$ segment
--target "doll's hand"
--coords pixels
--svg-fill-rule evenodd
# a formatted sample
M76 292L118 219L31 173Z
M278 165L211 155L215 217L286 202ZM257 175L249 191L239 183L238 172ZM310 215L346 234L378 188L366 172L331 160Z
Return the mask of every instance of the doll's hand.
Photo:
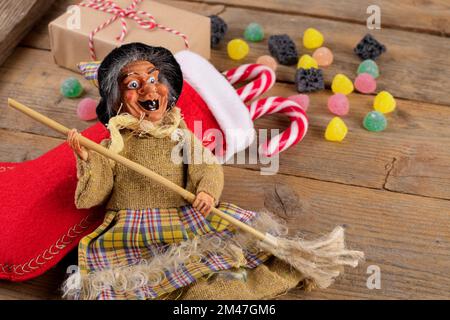
M79 134L77 130L78 129L71 129L68 134L68 136L67 141L69 145L79 157L85 161L89 160L88 159L88 153L87 149L81 146L79 140Z
M193 203L193 207L197 210L201 212L205 217L208 216L211 211L214 204L214 198L212 197L208 194L204 192L199 192L196 197Z

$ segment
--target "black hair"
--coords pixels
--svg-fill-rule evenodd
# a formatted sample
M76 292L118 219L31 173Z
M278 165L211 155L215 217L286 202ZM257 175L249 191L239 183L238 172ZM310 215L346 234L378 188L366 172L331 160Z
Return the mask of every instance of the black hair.
M170 51L166 48L149 46L142 43L130 43L119 47L111 51L102 62L98 70L98 75L99 91L101 99L96 109L97 117L103 124L107 124L110 118L116 115L121 102L120 97L119 79L122 69L131 62L142 60L151 62L159 71L159 81L165 84L169 89L168 108L172 108L177 101L181 93L183 82L183 78L180 66Z

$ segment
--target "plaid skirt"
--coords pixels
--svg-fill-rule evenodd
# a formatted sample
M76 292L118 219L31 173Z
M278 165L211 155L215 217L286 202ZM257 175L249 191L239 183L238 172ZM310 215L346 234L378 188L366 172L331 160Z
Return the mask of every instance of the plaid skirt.
M103 223L92 233L82 239L79 245L79 266L81 277L94 274L99 272L138 265L170 250L171 246L179 244L187 240L202 237L214 236L226 241L233 237L235 232L235 227L216 215L211 214L206 218L191 206L187 205L179 208L132 210L111 211L107 212ZM213 251L208 252L195 261L190 261L173 270L164 270L164 278L155 285L147 284L130 290L118 290L112 287L103 287L98 294L96 292L94 299L150 299L159 298L180 288L186 287L202 277L233 268L254 268L268 259L270 255L253 247L243 248L240 263L236 263L236 258L225 254L219 254ZM218 209L245 223L251 222L258 214L238 207L229 203L221 203Z

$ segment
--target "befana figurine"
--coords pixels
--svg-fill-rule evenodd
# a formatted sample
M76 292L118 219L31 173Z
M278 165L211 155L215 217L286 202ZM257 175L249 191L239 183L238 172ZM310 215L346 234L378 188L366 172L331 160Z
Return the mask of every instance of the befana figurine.
M80 146L76 129L69 133L68 142L77 155L77 169L78 183L75 196L77 208L87 208L105 204L106 212L104 222L93 233L81 239L78 249L78 272L67 279L64 288L64 297L74 299L148 299L172 297L194 299L216 298L247 299L269 298L296 286L303 278L299 272L291 272L289 266L279 261L270 268L263 264L271 255L253 246L250 236L237 232L226 221L214 215L209 215L212 206L217 206L221 210L244 222L253 224L279 234L285 229L269 215L245 210L229 203L219 203L224 183L223 171L214 156L186 127L176 103L182 89L183 79L180 67L170 51L161 47L152 47L137 42L116 48L103 60L98 71L99 88L101 99L97 109L98 119L107 126L112 136L101 144L158 173L195 194L196 198L192 205L180 196L149 179L92 151ZM184 146L175 155L181 140ZM233 279L234 286L224 285ZM202 161L194 160L199 153ZM281 280L273 284L273 279Z
M102 224L91 233L80 239L78 247L78 270L69 276L63 286L63 297L70 299L234 299L271 299L299 285L306 289L329 287L342 272L345 266L356 267L365 254L359 251L345 249L344 228L337 227L327 235L315 240L306 240L297 235L287 237L287 227L270 213L245 210L233 204L220 201L224 180L222 168L215 157L186 126L177 104L183 85L183 76L180 66L170 51L161 47L153 47L138 43L131 43L115 49L102 61L97 73L101 99L96 109L97 116L109 131L109 138L103 140L100 145L51 119L12 99L8 99L9 105L58 132L67 135L67 142L76 154L76 174L75 206L79 209L93 208L106 210Z

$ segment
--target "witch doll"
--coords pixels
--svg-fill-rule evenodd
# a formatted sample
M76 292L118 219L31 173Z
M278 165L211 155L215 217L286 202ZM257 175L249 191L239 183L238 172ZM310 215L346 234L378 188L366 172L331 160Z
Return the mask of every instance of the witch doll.
M66 299L254 299L271 298L296 286L303 281L302 274L285 263L256 247L254 240L219 217L210 213L213 206L245 223L276 235L283 234L286 228L268 213L258 213L242 209L232 204L219 202L224 183L222 167L212 153L188 130L176 103L182 89L183 79L180 67L171 52L164 48L132 43L114 49L102 62L98 71L99 88L101 99L96 111L99 119L110 130L110 138L103 141L102 145L119 154L152 170L196 195L192 205L180 196L148 178L81 146L75 129L68 134L68 143L76 153L78 182L74 202L79 209L103 205L106 211L103 223L93 232L80 241L78 249L78 272L67 279L63 288Z
M68 278L63 289L65 297L75 299L153 299L157 298L202 299L252 299L269 298L296 286L303 277L280 261L264 266L270 255L254 246L252 239L238 232L227 221L210 214L212 205L242 221L276 233L282 233L284 228L268 215L245 210L229 203L219 203L224 181L222 168L214 156L186 127L176 103L182 89L183 76L179 65L170 51L161 47L152 47L137 42L114 49L103 61L98 70L98 77L101 100L97 108L98 119L110 130L110 138L101 143L109 149L156 172L195 194L195 200L191 205L180 196L148 178L81 146L75 129L68 134L68 143L76 153L78 182L75 197L76 208L88 208L104 204L106 211L104 221L95 231L81 240L78 249L78 273Z

